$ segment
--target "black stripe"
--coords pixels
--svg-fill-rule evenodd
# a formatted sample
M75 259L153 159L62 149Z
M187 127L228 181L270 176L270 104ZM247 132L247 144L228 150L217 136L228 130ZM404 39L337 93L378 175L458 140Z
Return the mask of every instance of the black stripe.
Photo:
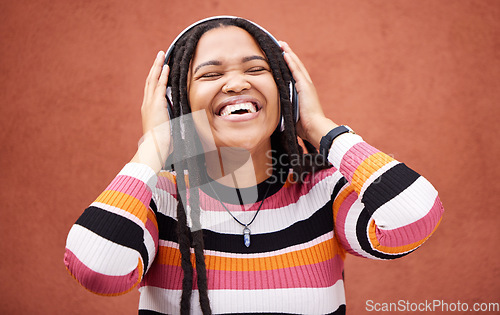
M173 242L178 243L178 239L176 231L177 231L177 221L171 217L165 215L161 213L157 213L157 220L159 232L159 239Z
M267 314L271 315L274 314L287 315L301 314L299 313L277 313L267 312L263 312L261 313L222 313L220 314L228 315L232 314L245 315L258 315ZM339 306L339 308L335 311L326 315L345 315L346 313L346 306L343 304ZM162 313L150 310L146 310L142 309L143 310L139 310L138 314L141 315L164 315L168 313Z
M78 224L88 229L106 239L118 244L135 250L139 252L145 265L144 272L148 265L148 253L144 243L144 232L141 227L128 219L100 208L93 206L89 206L75 223Z
M310 217L302 221L297 222L285 229L276 232L260 234L251 234L251 247L245 247L243 240L243 231L241 235L227 234L222 234L211 231L204 231L205 239L205 248L209 250L236 253L257 253L273 251L310 241L333 230L333 223L332 202L331 200Z
M420 177L420 175L402 163L396 165L381 175L379 179L378 179L367 188L363 196L362 201L370 212L372 214L381 206L398 195L407 188Z
M343 176L336 184L333 191L331 196L332 196L331 200L335 200L336 197L340 191L348 182Z
M307 242L327 233L333 230L333 221L332 202L331 200L309 218L305 220L297 222L286 229L275 232L262 234L251 234L251 246L247 248L244 244L243 239L243 234L239 235L231 234L223 234L207 230L203 230L205 249L224 252L237 253L256 253L272 251ZM177 221L158 212L157 219L160 232L160 239L174 242L178 242L176 232Z
M402 163L400 163L390 169L386 172L375 182L368 187L363 195L362 202L365 206L358 219L356 229L357 237L363 250L376 257L384 259L395 259L407 255L408 253L389 255L373 250L367 234L367 230L369 222L376 210L381 206L401 193L418 179L420 175Z

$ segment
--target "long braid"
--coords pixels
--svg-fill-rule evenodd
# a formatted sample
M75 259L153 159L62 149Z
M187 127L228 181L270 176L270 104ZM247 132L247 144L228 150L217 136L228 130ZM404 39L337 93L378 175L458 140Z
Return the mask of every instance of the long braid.
M200 219L199 192L198 188L201 184L200 174L198 168L196 159L188 158L188 174L191 188L189 198L193 231L193 247L194 247L197 275L197 280L199 295L199 300L203 314L211 314L210 303L209 304L207 277L205 259L203 251L204 247L202 228ZM197 43L201 35L201 31L196 34L195 33L187 43L185 52L181 62L182 69L180 78L181 96L181 104L184 113L189 113L190 109L187 94L187 76L189 69L189 64L192 58ZM189 127L185 128L186 137L187 143L186 147L187 149L188 157L195 157L198 153L196 148L194 123L190 122Z
M204 315L211 313L208 291L207 274L204 253L204 242L200 217L199 192L198 188L201 183L201 173L198 160L191 158L185 158L196 156L197 135L194 126L188 127L188 122L184 121L182 129L180 119L173 119L174 156L176 162L178 204L177 209L177 232L181 257L181 264L184 274L180 304L181 308L181 314L189 314L193 284L193 266L191 260L191 246L194 247L200 306ZM176 44L173 55L169 63L171 71L168 84L172 86L173 112L173 117L178 118L191 112L187 92L187 78L191 60L194 54L198 41L204 33L214 28L232 25L237 26L249 32L255 39L267 57L275 81L279 92L281 109L285 127L284 132L275 131L271 137L272 149L286 156L287 160L304 156L302 148L298 143L292 107L289 98L289 89L288 84L292 78L280 50L270 38L265 33L248 21L241 19L220 19L198 25L184 35ZM301 175L305 172L309 172L328 167L323 163L309 163L317 160L314 153L307 155L305 160L310 162L306 163L291 163L294 174ZM189 227L186 211L187 207L191 210L189 216L192 221L192 232ZM182 201L181 196L185 196L186 206ZM185 172L188 176L189 184L186 183ZM183 136L179 130L183 130Z
M177 233L179 245L179 249L181 254L181 266L184 274L182 284L182 294L180 304L181 314L189 314L191 306L191 301L193 282L193 268L190 257L190 243L191 245L190 233L187 222L187 217L180 193L185 193L187 187L184 177L184 169L186 169L186 162L184 158L186 154L181 135L177 131L173 136L175 150L174 153L176 162L175 169L177 173L177 198L178 202L177 211ZM172 97L174 104L178 104L180 97L180 91L178 78L180 74L180 64L174 63L171 67L172 71L171 75ZM174 119L170 122L173 124L173 130L180 131L181 129L180 119ZM181 107L174 106L173 111L173 117L181 117ZM182 53L179 50L177 54Z
M198 40L201 35L201 32L198 36L194 35L177 45L181 48L176 51L171 66L173 70L171 79L173 103L180 106L174 106L174 117L181 117L183 128L173 129L183 131L183 135L175 134L181 148L178 152L176 159L181 167L178 173L177 178L178 184L185 184L184 174L184 170L189 170L187 174L189 181L189 185L186 185L183 192L187 195L187 191L189 190L188 206L191 211L190 216L192 223L192 234L187 225L187 219L181 221L180 212L185 214L185 210L178 211L178 224L186 227L177 230L184 235L179 235L179 239L187 240L186 235L192 236L192 245L194 248L197 273L197 281L199 293L199 299L203 314L211 314L210 304L208 297L207 280L205 260L203 252L204 245L200 219L199 194L197 187L200 185L200 178L195 159L188 157L193 157L197 155L196 148L194 127L191 119L184 119L185 115L189 113L190 109L187 94L187 74L189 70L189 64L195 49ZM183 267L184 272L183 287L183 291L181 299L181 314L190 314L190 303L193 279L193 275L189 272L192 268L190 253L191 242L187 246L189 251L181 251L182 261L187 263ZM175 119L176 122L181 119ZM186 286L190 283L190 287Z

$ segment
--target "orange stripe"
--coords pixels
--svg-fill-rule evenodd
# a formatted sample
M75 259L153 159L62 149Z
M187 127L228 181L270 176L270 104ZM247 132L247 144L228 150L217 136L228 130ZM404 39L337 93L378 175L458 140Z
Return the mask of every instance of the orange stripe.
M360 194L361 189L368 178L374 173L382 167L391 162L395 160L386 154L382 152L378 152L371 155L362 162L357 168L353 175L352 181L351 183L354 187L357 193Z
M95 201L119 208L132 214L135 216L145 224L147 217L148 208L138 199L134 197L127 194L116 191L110 190L105 190Z
M398 254L402 253L407 252L416 248L425 242L434 232L440 224L442 217L436 225L432 232L422 240L407 245L395 247L381 246L376 236L376 226L374 221L372 221L369 227L369 237L373 248L377 250L385 253Z
M171 183L176 184L176 176L170 172L164 171L165 172L160 172L158 176L163 177L169 180Z
M335 199L333 205L334 222L336 221L337 215L339 211L341 205L350 194L354 191L354 187L352 185L348 185Z
M274 270L282 268L287 268L318 263L329 260L338 254L342 254L339 250L338 246L333 239L331 239L306 249L299 250L292 252L270 257L248 258L223 257L212 255L205 255L207 269L213 270L236 271L257 271ZM165 246L161 246L158 255L158 263L174 266L180 266L181 255L179 250L175 248ZM191 260L194 260L194 254L191 254Z

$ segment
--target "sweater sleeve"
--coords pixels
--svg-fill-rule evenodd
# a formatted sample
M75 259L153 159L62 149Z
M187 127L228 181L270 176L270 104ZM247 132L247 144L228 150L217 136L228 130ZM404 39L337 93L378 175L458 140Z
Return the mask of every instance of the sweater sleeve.
M336 234L341 245L350 253L359 256L377 259L394 259L405 255L413 251L429 238L441 221L443 208L435 188L424 178L404 164L381 152L363 141L361 136L347 133L340 136L334 141L329 153L328 160L338 169L347 182L334 201L333 206Z
M153 260L158 246L158 227L154 211L150 207L152 192L156 184L157 178L155 172L147 166L136 163L128 163L104 191L84 212L72 227L67 238L64 260L67 269L79 283L92 292L103 295L118 295L129 291L139 283Z

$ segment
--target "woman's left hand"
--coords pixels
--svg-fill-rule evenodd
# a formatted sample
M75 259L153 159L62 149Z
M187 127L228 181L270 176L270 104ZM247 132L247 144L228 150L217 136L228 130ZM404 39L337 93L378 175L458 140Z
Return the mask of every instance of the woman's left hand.
M301 61L286 42L279 41L281 47L284 52L284 57L295 81L295 86L298 94L299 102L299 120L296 126L299 137L308 141L319 149L319 144L322 137L328 133L329 131L337 126L336 124L325 116L321 106L317 92L309 74L305 67Z

